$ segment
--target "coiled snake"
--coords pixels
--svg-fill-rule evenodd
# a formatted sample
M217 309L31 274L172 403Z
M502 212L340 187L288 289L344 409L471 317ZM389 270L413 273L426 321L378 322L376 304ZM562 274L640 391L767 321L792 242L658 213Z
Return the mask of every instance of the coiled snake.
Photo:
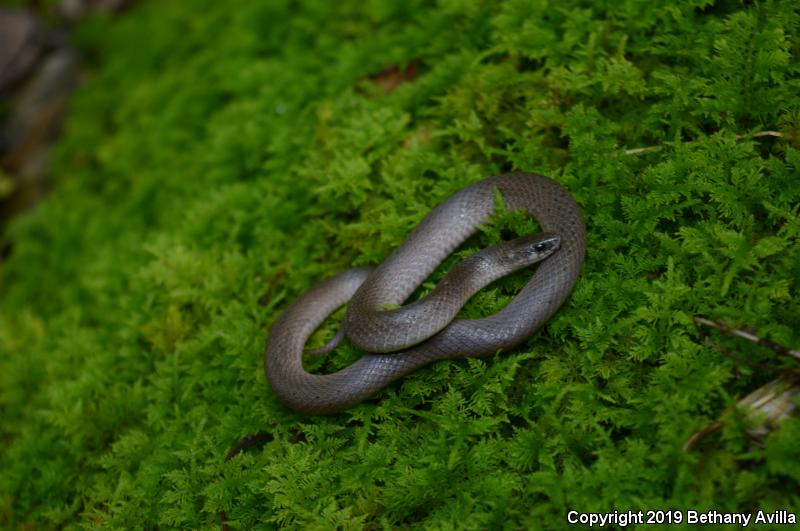
M272 326L266 347L264 369L269 385L283 403L297 410L317 414L337 412L357 404L395 380L436 360L489 356L520 344L555 313L571 292L583 263L586 247L586 233L580 210L568 191L545 176L529 173L500 174L463 188L434 209L379 267L349 269L313 287L290 305ZM495 212L494 190L498 190L509 210L525 210L538 221L545 234L520 238L480 251L457 265L425 299L398 309L384 310L386 306L402 304L455 248L470 236ZM301 364L305 343L318 326L336 309L348 302L343 328L349 339L368 352L352 365L329 375L308 374ZM531 279L506 307L494 315L482 319L452 320L462 304L476 291L496 278L546 257Z

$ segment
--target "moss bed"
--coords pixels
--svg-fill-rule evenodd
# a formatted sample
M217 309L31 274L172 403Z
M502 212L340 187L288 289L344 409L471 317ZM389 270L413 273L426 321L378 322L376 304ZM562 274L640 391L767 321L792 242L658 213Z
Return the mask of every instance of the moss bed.
M759 445L734 418L692 452L682 452L683 442L743 396L773 378L775 370L751 367L704 345L692 318L704 314L796 348L800 343L800 5L787 1L590 2L531 0L197 2L143 2L119 19L97 18L81 24L74 38L94 67L72 102L69 122L58 145L52 195L6 230L10 256L0 267L0 526L7 529L104 528L215 529L223 509L232 529L472 529L565 528L568 509L590 512L660 509L739 511L800 509L800 421L791 418ZM380 262L432 207L464 185L494 174L518 169L551 175L574 193L587 222L590 251L572 297L545 327L520 348L492 359L440 363L418 371L364 404L337 416L311 417L286 410L266 387L261 357L269 326L291 300L318 281L350 266ZM470 316L494 313L526 281L524 272L499 282L476 296L462 312ZM491 243L520 219L502 215L460 254ZM721 339L743 357L790 368L766 350ZM247 433L265 433L265 443L226 461L226 453ZM357 354L346 346L317 368L332 371ZM337 328L333 319L312 340L319 344Z

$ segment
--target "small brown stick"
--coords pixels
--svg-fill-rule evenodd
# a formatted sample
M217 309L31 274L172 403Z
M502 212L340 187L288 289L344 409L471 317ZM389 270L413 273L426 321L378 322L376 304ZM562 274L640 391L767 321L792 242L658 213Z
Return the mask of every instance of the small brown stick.
M703 343L728 356L736 361L753 367L765 369L773 370L776 369L768 364L747 359L734 353L733 351L713 341L709 337L704 337Z
M391 92L401 85L405 83L413 81L417 76L417 63L413 60L404 68L389 65L385 67L379 72L370 76L371 80L382 88L387 92Z
M740 329L734 328L720 322L711 320L701 316L694 316L694 321L699 325L711 327L718 329L725 333L744 339L758 345L764 346L771 349L778 354L793 357L800 362L800 351L792 349L774 342L768 339L762 338L752 333Z
M799 382L797 375L782 376L752 392L737 402L736 407L744 409L747 415L752 415L759 412L767 417L774 426L794 412L796 408L792 401L798 392L791 388ZM694 321L698 325L717 329L724 333L739 337L758 345L765 346L771 349L779 355L787 355L800 360L800 352L784 346L746 331L700 316L694 316ZM682 448L683 452L689 452L704 438L711 433L719 430L723 425L723 420L716 420L705 427L695 432L687 439ZM706 337L705 332L701 329L703 343L742 363L757 367L770 368L768 365L746 359ZM747 431L752 437L757 438L765 436L772 428L762 426L758 428L753 428ZM789 388L781 387L783 384Z
M225 462L229 461L247 448L257 445L262 446L266 443L272 441L275 437L270 433L261 432L253 435L246 435L226 454ZM229 528L227 516L224 509L218 510L218 515L222 531L229 531Z
M782 132L768 130L766 131L760 131L749 135L735 134L735 140L741 140L747 138L772 137L783 137ZM624 153L627 155L636 155L653 152L657 152L663 149L664 145L659 145L655 146L651 146L627 149ZM694 142L692 141L685 141L686 144Z
M682 452L690 452L698 442L708 435L720 429L723 425L721 421L718 420L713 422L704 428L695 432L687 439L682 447Z
M230 450L226 456L225 462L229 461L240 453L245 449L256 445L261 446L266 443L272 441L274 436L270 433L261 432L253 435L246 435L240 439L240 441Z
M283 280L286 274L285 269L280 269L272 278L269 283L265 291L259 299L258 302L262 307L268 305L272 298L273 292L279 282Z
M734 407L725 409L723 417L738 412L749 425L746 431L754 440L762 440L779 427L780 423L792 416L797 415L798 407L795 403L800 395L800 377L795 373L786 373L757 389L738 401ZM690 451L705 437L723 427L724 421L720 419L695 432L687 439L682 448L684 452Z

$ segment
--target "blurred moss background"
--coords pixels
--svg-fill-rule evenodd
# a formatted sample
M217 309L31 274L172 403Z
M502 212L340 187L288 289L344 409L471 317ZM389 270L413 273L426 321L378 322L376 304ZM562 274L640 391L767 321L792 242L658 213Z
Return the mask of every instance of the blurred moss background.
M0 526L8 529L105 528L215 529L223 509L232 529L563 528L567 512L670 508L742 511L800 508L800 422L793 418L759 445L747 438L745 423L730 422L697 451L684 454L681 444L739 398L774 377L771 371L740 364L701 343L691 317L699 313L744 326L789 346L800 345L800 75L800 8L796 2L508 0L195 2L143 2L118 19L99 17L80 24L74 39L95 68L72 100L66 131L57 148L54 193L8 229L9 258L0 268ZM527 345L491 360L440 363L419 371L369 402L337 416L307 417L282 407L263 381L262 352L269 325L289 302L317 281L352 265L380 262L433 206L466 184L511 169L549 174L573 192L586 217L590 252L572 299ZM472 299L465 315L495 312L524 281L524 273L503 281ZM225 463L226 452L246 433L269 432L272 440ZM345 347L321 367L333 370L355 354ZM742 355L781 365L762 350L746 349ZM490 230L463 250L468 252L494 238ZM331 321L314 341L336 329Z

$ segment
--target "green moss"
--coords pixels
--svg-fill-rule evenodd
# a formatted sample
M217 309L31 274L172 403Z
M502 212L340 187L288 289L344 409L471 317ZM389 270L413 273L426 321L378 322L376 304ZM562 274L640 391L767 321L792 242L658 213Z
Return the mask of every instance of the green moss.
M800 12L794 2L594 2L523 1L218 2L144 3L119 20L96 19L81 26L78 42L98 65L72 101L70 120L58 147L53 194L9 229L10 259L2 265L0 315L0 524L6 528L215 528L222 508L235 528L562 528L567 508L589 511L666 508L740 510L799 507L797 420L791 420L761 448L752 449L740 427L730 426L701 453L681 453L682 442L740 396L768 380L770 373L741 366L701 343L691 318L699 313L750 326L784 345L800 345L800 178L800 79L798 67ZM441 363L419 371L371 401L340 415L314 419L284 409L266 387L260 361L268 328L287 303L322 278L355 264L379 262L432 207L467 183L507 170L540 171L570 188L586 216L590 251L572 298L540 333L514 352L488 360ZM524 280L524 275L505 280L474 299L464 312L473 315L495 312ZM419 75L387 93L369 78L385 66L413 64ZM226 463L225 454L244 433L270 432L273 440ZM467 249L498 239L501 227L520 228L520 220L509 214ZM779 130L781 137L750 137L760 130ZM326 368L354 354L345 347ZM634 155L626 149L660 146Z

